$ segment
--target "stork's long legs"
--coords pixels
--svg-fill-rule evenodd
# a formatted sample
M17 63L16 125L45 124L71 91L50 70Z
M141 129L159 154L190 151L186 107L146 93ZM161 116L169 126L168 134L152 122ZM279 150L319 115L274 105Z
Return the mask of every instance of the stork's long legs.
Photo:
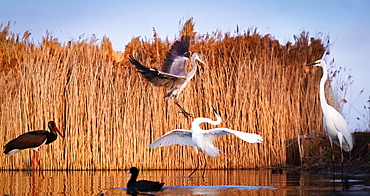
M39 168L39 175L40 173L42 177L45 178L45 177L42 170L40 163L38 152L39 151L34 151L32 159L31 163L32 161L32 172L34 175L35 167L34 169L35 161L38 166Z
M38 151L36 151L37 163L39 167L39 173L41 173L42 177L45 178L45 177L42 170L40 163Z
M177 102L177 98L174 98L174 103L180 108L181 112L182 114L183 112L183 114L186 118L193 117L195 117L193 115L189 113Z
M31 160L31 164L32 174L35 170L34 166L35 162L34 164L35 160L36 151L33 151L33 155Z

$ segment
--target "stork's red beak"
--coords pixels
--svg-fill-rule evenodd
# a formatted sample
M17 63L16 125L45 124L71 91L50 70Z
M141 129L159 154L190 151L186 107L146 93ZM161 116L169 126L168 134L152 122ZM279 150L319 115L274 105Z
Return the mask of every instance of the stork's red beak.
M57 127L55 126L54 128L58 134L59 134L62 139L66 139L65 138L61 133Z

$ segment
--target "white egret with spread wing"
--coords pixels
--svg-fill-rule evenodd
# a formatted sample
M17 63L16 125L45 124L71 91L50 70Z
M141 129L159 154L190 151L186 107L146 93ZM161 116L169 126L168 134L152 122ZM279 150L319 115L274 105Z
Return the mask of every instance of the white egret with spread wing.
M191 130L180 129L176 129L168 132L164 135L152 143L147 147L151 148L161 146L166 146L176 144L183 145L187 145L194 146L198 155L198 150L207 155L213 157L218 157L220 150L216 147L212 143L217 137L225 135L229 133L233 134L239 138L247 142L252 143L261 143L263 140L260 135L251 133L247 133L226 128L215 128L207 130L201 129L199 125L202 123L209 123L213 125L217 125L221 123L222 120L219 114L215 110L216 122L208 118L199 117L194 119L192 123ZM194 170L189 176L189 177L198 169L199 165ZM204 168L207 166L205 164ZM199 164L199 158L198 161ZM204 171L203 174L204 177Z
M167 54L166 58L162 66L162 70L160 71L156 68L149 68L143 65L136 60L132 57L130 57L130 61L139 71L143 76L145 78L155 86L163 86L171 91L163 97L165 98L174 97L174 102L181 110L185 117L191 116L177 101L178 96L187 85L194 76L197 70L197 61L201 62L202 64L206 65L206 64L201 53L193 53L191 57L190 62L193 68L188 72L186 72L186 62L190 56L189 50L190 38L189 36L183 36L180 41L175 42L170 50Z

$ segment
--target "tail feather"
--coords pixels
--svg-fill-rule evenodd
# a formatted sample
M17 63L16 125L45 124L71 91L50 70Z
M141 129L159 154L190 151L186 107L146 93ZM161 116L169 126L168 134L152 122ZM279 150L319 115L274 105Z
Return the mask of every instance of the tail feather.
M204 149L199 149L200 151L209 156L214 157L218 157L218 156L220 152L219 148L215 146L212 143L211 145L207 145L202 148Z
M21 149L17 149L14 144L16 140L15 139L7 143L4 147L4 154L8 155L7 156L18 153L20 150Z
M17 153L21 150L18 149L14 149L9 151L8 152L4 151L5 155L9 156Z

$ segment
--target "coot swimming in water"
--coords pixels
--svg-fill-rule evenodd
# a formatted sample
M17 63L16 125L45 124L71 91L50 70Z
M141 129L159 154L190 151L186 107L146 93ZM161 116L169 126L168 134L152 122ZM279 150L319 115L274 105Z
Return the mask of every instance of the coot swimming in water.
M129 171L127 171L127 173L131 173L132 175L130 179L127 184L127 192L131 193L132 192L141 192L158 191L161 189L164 184L165 183L162 183L151 181L144 180L136 181L138 176L139 170L135 167L131 167Z

